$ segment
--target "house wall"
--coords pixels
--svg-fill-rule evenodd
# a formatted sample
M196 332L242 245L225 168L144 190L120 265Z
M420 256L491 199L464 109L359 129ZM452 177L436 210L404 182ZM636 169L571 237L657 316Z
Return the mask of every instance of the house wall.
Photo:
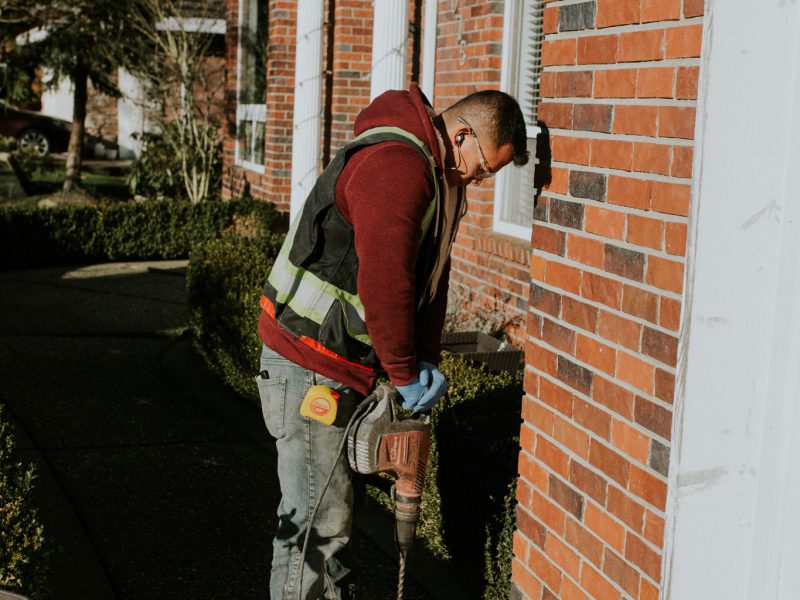
M662 585L667 475L671 445L674 389L683 286L693 157L698 75L704 9L702 0L567 0L546 6L540 118L549 128L552 154L552 180L535 209L526 352L525 392L520 440L517 529L514 540L514 592L520 598L658 598Z

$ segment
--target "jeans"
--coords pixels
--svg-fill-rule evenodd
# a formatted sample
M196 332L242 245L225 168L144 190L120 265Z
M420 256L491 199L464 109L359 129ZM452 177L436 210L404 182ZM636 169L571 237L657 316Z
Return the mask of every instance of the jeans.
M355 566L347 547L351 535L353 515L353 496L352 473L343 451L337 454L348 421L362 396L332 380L291 362L264 345L261 358L261 371L268 371L268 379L257 378L263 414L268 431L275 438L278 456L278 473L282 497L278 509L278 530L273 542L273 557L270 581L270 599L275 600L317 600L321 599L342 600L354 597ZM332 426L300 416L300 408L304 395L310 387L318 384L327 385L340 393L337 416ZM315 516L303 566L301 553L309 519L332 469L334 473ZM302 570L302 594L298 595Z

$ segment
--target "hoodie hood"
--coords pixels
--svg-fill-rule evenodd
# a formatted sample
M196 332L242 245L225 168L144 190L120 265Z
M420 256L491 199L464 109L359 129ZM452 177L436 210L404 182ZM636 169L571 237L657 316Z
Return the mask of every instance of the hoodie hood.
M416 83L412 83L408 91L392 90L385 92L379 96L357 116L354 126L354 133L358 135L371 128L388 126L401 128L411 133L425 143L431 152L437 164L441 169L442 161L438 137L432 121L432 108L429 102Z

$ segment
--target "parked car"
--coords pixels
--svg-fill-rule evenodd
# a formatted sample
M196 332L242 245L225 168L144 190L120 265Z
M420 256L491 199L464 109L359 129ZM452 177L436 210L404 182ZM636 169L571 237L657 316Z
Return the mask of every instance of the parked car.
M17 139L21 149L32 148L41 158L51 152L63 152L67 151L70 134L71 123L65 120L35 112L14 107L0 99L0 135L9 136Z

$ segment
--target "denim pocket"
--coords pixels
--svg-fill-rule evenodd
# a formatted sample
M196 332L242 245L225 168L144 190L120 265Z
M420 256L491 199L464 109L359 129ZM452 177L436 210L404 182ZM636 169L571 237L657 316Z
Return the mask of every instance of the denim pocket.
M269 432L276 439L282 438L285 434L284 421L287 381L286 377L269 378L265 379L258 375L256 380L259 393L264 421Z

